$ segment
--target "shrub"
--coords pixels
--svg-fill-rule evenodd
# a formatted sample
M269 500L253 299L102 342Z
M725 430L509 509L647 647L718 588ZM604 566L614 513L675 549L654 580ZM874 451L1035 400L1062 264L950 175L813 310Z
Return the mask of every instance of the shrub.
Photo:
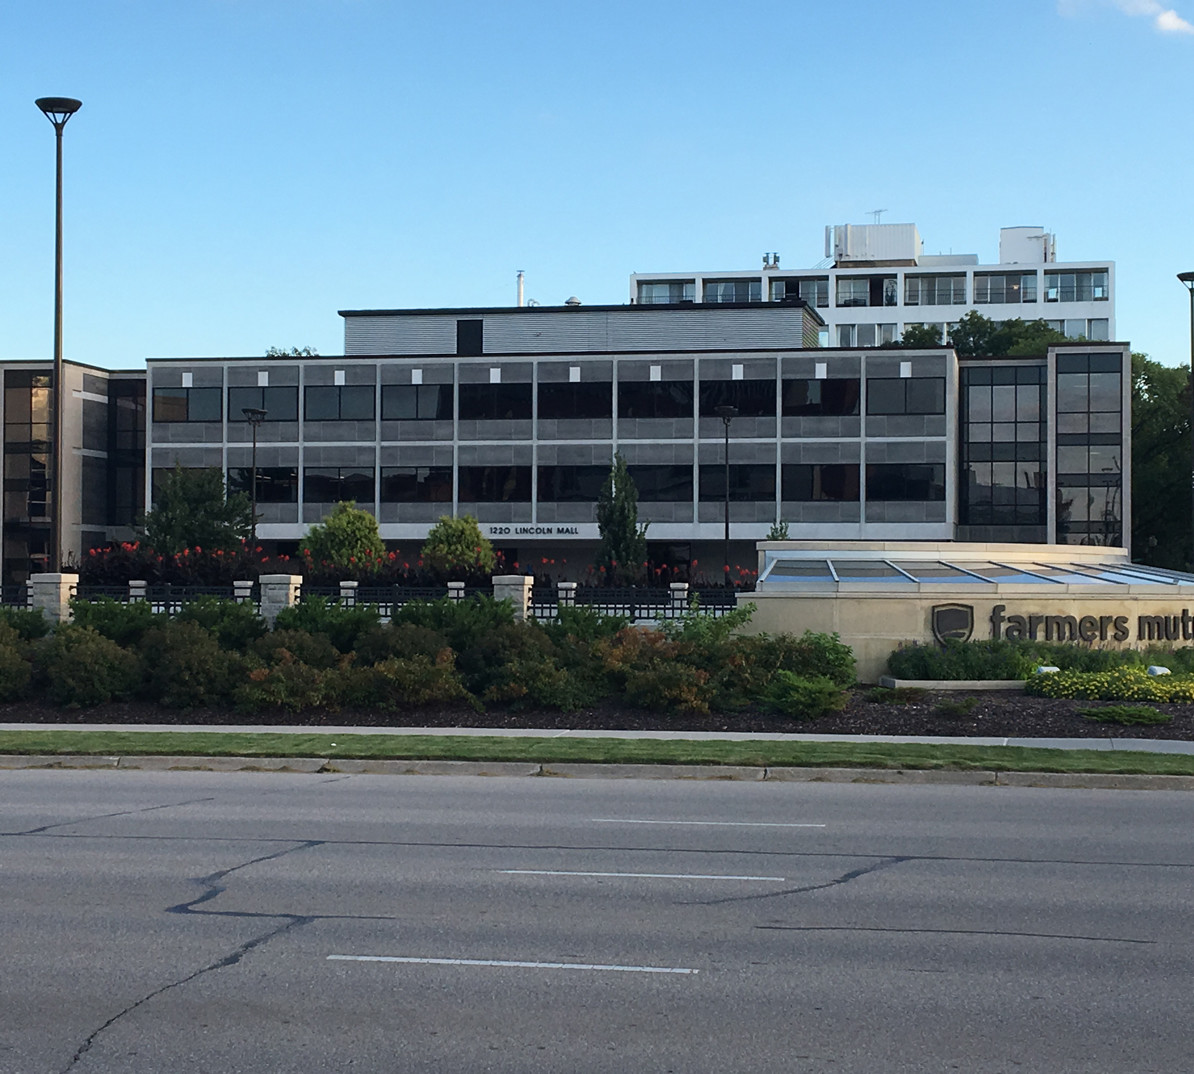
M391 657L407 657L418 655L434 657L444 649L451 649L445 634L436 630L410 622L392 622L384 625L377 625L364 632L359 638L355 649L356 663L365 666L378 663Z
M899 647L888 658L888 670L897 678L915 680L963 680L1026 679L1043 660L1034 657L1024 644L1000 640L963 642L948 640L941 646L914 644Z
M1109 705L1099 707L1078 709L1079 713L1089 720L1100 722L1109 722L1125 725L1151 725L1169 722L1173 717L1169 714L1163 713L1151 706L1137 705Z
M413 601L401 606L392 617L393 624L409 623L434 630L444 635L457 654L462 654L495 630L514 622L513 611L508 603L495 601L491 596L479 595L458 602L447 597L432 601Z
M73 623L78 626L91 629L122 647L129 648L136 647L150 628L158 621L149 602L124 603L106 597L92 600L71 599L70 604Z
M353 502L339 502L321 522L310 527L302 542L303 558L311 565L329 565L335 567L354 568L359 564L379 561L385 554L385 548L380 536L376 518L367 511L357 508Z
M390 657L367 667L345 666L330 674L329 681L343 704L353 708L391 711L455 703L463 703L479 709L475 698L467 691L456 669L452 652L445 648L434 656L416 654L409 657Z
M89 707L129 697L135 692L141 680L141 667L137 656L91 627L72 624L63 626L41 642L36 654L38 670L46 682L48 695L55 703L72 708Z
M0 702L20 700L28 693L32 676L32 668L30 660L29 645L21 637L16 629L0 620Z
M241 603L228 599L211 596L202 596L186 603L177 616L178 621L194 623L211 633L223 649L239 652L245 652L254 640L264 635L268 629L267 624L257 613L251 603Z
M630 625L630 619L626 616L606 614L597 609L587 606L560 606L554 619L538 621L540 626L556 645L574 645L578 642L588 644L603 638L610 638L620 630Z
M141 646L144 671L143 691L148 698L171 708L183 709L224 705L232 695L243 673L243 664L239 657L222 649L216 636L197 623L180 619L161 623L146 633Z
M1150 677L1142 666L1116 668L1099 672L1085 672L1070 670L1033 675L1027 682L1026 691L1031 694L1054 698L1076 698L1093 700L1143 702L1194 702L1194 677L1174 675Z
M698 600L694 599L686 610L678 617L669 619L660 617L658 628L665 637L675 640L690 642L702 646L714 646L726 642L735 631L749 622L758 606L752 603L739 607L721 616L717 616L701 611Z
M775 674L762 700L765 707L791 717L811 719L842 711L846 706L849 696L844 689L827 676L801 676L780 668Z
M376 605L343 606L326 598L317 597L305 599L296 606L282 609L276 618L275 629L305 630L311 634L324 634L341 653L352 652L360 636L379 623L380 615Z
M329 681L333 680L333 672L311 667L295 660L288 652L280 651L278 661L268 667L250 669L245 681L235 691L235 703L241 710L249 712L276 710L294 713L304 709L322 706L336 710L338 696L335 690L328 690Z
M685 645L652 629L629 627L619 631L613 638L600 640L593 649L606 673L628 702L638 707L678 711L709 712L714 689L710 684L710 672L685 661Z
M253 644L250 650L268 664L273 664L288 658L314 668L325 669L335 667L341 659L341 655L326 635L295 629L277 629L259 638Z
M40 609L36 610L4 606L0 606L0 624L4 624L14 629L19 638L24 641L30 641L44 637L50 633L51 624Z
M476 518L467 515L455 518L443 515L430 529L421 550L422 561L431 572L445 581L466 579L477 574L490 575L495 567L495 554L490 541L483 534Z
M968 697L942 699L937 705L935 711L944 716L959 718L970 714L980 701L977 697L970 696Z
M920 688L910 687L889 688L880 686L868 690L864 697L867 702L879 704L904 705L919 702L925 697L926 691Z

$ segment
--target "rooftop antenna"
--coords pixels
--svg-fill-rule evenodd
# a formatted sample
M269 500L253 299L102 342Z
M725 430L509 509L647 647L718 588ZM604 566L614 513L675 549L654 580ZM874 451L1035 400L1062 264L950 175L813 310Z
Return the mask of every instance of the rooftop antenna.
M872 215L874 224L880 224L880 219L882 214L888 210L885 209L871 210L869 215Z
M517 307L524 307L524 270L517 270Z

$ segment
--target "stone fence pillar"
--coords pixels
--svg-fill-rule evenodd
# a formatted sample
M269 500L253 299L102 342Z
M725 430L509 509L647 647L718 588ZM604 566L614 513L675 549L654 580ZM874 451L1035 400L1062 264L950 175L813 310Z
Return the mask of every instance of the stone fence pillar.
M519 621L529 619L533 579L530 575L518 575L492 576L494 600L510 600L513 606L514 618Z
M54 622L69 622L72 616L69 603L72 592L77 586L79 578L78 574L56 573L31 574L29 581L32 609L42 611L47 620Z
M302 587L302 575L261 575L259 579L261 595L261 615L272 628L278 614L282 609L295 606L298 602Z
M557 605L559 608L570 607L575 607L578 583L573 581L559 581L557 584Z
M448 597L452 602L459 602L464 600L465 594L465 583L460 581L450 581L447 583Z
M359 586L359 581L352 581L342 580L339 584L339 597L341 605L345 607L355 607L357 603L357 590Z
M128 583L128 603L141 603L147 600L148 581L144 580L132 580L130 579Z
M671 582L670 587L670 612L674 615L680 615L689 609L689 582Z
M254 584L252 580L233 580L233 600L237 603L250 603L252 600L252 589Z

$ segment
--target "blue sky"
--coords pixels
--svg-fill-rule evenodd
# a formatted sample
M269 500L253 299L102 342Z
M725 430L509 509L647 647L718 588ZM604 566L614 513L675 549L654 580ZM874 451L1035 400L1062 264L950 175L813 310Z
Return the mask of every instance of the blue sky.
M52 94L84 100L65 132L65 356L85 363L138 368L146 357L252 355L278 345L342 352L342 309L513 304L517 269L526 270L526 296L553 305L574 294L587 303L626 302L630 272L758 268L763 251L779 251L784 267L809 267L822 258L824 225L882 220L918 224L927 252L973 253L995 261L1000 226L1039 225L1055 233L1061 260L1116 260L1118 336L1168 365L1189 361L1189 298L1174 274L1193 267L1194 142L1190 128L1194 0L915 0L705 2L412 2L371 0L56 0L52 17L32 3L0 3L0 190L0 359L49 357L52 342L54 134L32 101Z

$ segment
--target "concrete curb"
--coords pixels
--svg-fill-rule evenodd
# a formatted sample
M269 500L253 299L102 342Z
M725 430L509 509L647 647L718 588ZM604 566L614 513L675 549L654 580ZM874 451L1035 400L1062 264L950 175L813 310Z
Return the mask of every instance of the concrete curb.
M1194 791L1194 776L1081 773L1015 772L971 770L685 765L443 761L439 760L359 760L351 759L172 756L0 755L0 770L103 769L156 772L272 772L298 774L443 775L526 778L531 777L586 779L639 779L704 781L845 783L979 786L1029 788Z

